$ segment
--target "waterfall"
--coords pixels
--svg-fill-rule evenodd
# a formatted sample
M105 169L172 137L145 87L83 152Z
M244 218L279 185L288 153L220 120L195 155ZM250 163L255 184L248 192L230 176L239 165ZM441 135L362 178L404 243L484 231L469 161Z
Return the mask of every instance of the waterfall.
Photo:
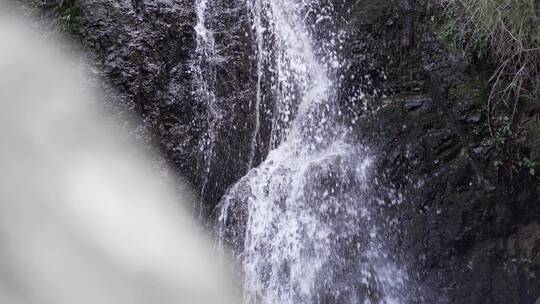
M334 9L332 3L321 0L247 0L245 4L249 11L257 52L257 91L254 109L256 113L248 167L252 169L224 196L219 204L217 229L221 242L235 246L242 266L243 294L246 303L398 303L405 286L405 276L402 269L393 263L386 251L372 207L378 203L369 190L372 160L367 149L348 143L347 129L339 122L342 115L337 99L344 61L339 57L339 49L344 37L332 24ZM203 64L215 54L214 42L205 24L208 0L198 0L197 51L199 64L195 70L201 97L209 104L211 125L206 144L211 154L214 140L212 130L219 121L219 110L211 110L216 101L215 84L217 80L210 64ZM260 124L262 103L270 103L271 132L268 144L270 151L266 159L258 167L252 168Z

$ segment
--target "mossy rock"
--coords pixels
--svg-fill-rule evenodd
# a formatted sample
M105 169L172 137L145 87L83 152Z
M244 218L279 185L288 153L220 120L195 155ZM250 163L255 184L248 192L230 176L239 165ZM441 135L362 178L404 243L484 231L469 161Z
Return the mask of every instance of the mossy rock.
M466 75L462 81L454 83L450 86L449 91L449 99L454 101L457 100L462 100L471 101L476 104L481 105L485 105L485 100L483 92L485 85L478 75L470 76L472 75Z

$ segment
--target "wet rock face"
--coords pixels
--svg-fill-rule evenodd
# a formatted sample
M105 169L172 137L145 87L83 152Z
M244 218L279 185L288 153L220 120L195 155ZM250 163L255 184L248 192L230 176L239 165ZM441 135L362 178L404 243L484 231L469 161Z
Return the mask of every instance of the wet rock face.
M540 262L538 258L540 245L537 228L540 221L540 181L524 174L511 180L498 176L493 166L497 154L489 143L490 136L486 128L484 70L472 64L469 58L451 54L442 42L437 40L426 21L429 9L424 1L417 1L412 10L406 10L396 1L373 6L372 18L360 18L352 26L356 33L347 51L352 54L368 50L367 56L356 62L358 66L370 66L369 71L383 71L387 80L382 82L373 81L391 97L375 97L370 106L375 111L364 118L354 127L360 139L367 142L377 156L375 170L380 175L373 187L380 197L385 198L389 189L401 194L400 205L385 204L381 206L380 213L384 221L394 220L388 226L388 248L395 248L395 256L408 266L410 279L415 282L416 303L535 303L540 295ZM411 28L415 29L413 38L408 35ZM402 42L408 37L412 44ZM382 27L386 31L371 31Z
M115 99L108 102L111 109L120 113L134 111L143 120L135 130L135 135L143 137L147 143L160 147L166 158L194 187L202 199L202 214L210 215L226 188L246 173L253 120L254 79L252 63L253 43L241 1L214 1L208 13L213 17L208 19L208 25L215 33L216 43L221 47L217 51L217 57L205 63L214 66L219 82L217 92L219 117L210 117L209 105L195 97L196 85L192 71L195 61L196 33L194 28L197 22L194 0L116 0L112 1L81 0L80 4L81 10L81 33L85 44L91 51L91 58L102 72L104 80L113 84ZM217 140L209 165L204 157L207 152L201 143L209 132L215 132ZM205 193L199 192L204 182L208 184ZM212 125L212 119L219 119L218 124ZM210 175L204 175L209 168Z
M137 127L135 133L144 137L148 143L159 144L166 156L174 165L178 166L191 182L197 184L197 166L192 166L192 162L197 159L195 148L203 128L202 119L196 119L204 114L204 108L191 98L191 87L190 58L194 45L194 32L193 27L195 15L191 1L169 1L165 0L151 1L106 1L84 0L80 2L81 12L81 32L85 44L91 51L92 59L102 72L104 80L111 83L119 97L109 103L110 107L121 113L134 110L142 119L141 125Z
M540 238L532 230L537 226L539 213L538 190L528 176L523 176L514 181L497 181L492 169L484 159L487 155L477 144L477 139L466 138L472 134L463 129L475 127L462 125L460 120L447 119L458 105L445 102L438 106L434 100L429 100L422 110L409 110L410 97L398 97L383 109L376 113L362 129L377 149L376 169L382 176L380 193L387 191L387 186L392 185L404 197L399 205L382 206L380 211L383 217L397 219L388 228L390 248L395 248L396 253L409 268L410 276L426 299L425 303L534 303L539 291L538 273L540 264L534 249L540 245Z
M214 34L216 49L216 58L211 61L216 74L216 108L218 115L214 128L215 136L215 147L208 169L209 173L207 183L208 192L203 194L205 203L206 214L212 213L215 206L230 185L237 181L247 173L250 154L252 149L251 142L255 128L255 108L257 75L255 57L255 44L247 9L244 0L215 0L209 2L207 21L207 26Z

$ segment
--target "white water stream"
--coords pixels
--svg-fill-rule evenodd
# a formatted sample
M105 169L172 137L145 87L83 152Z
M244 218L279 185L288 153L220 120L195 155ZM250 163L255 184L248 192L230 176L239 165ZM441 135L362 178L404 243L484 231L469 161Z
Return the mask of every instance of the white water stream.
M284 304L289 303L398 303L404 287L404 276L398 268L390 263L380 239L379 232L370 207L376 201L370 195L368 183L372 161L364 150L346 143L346 131L337 121L341 114L336 99L336 92L339 88L338 76L342 63L337 51L343 38L337 33L330 33L325 41L318 41L314 34L316 29L332 30L326 23L333 18L333 5L323 5L316 0L246 0L257 46L257 69L256 126L251 143L254 151L261 122L259 113L264 94L276 95L273 107L270 143L271 151L264 162L252 170L225 195L220 204L218 230L225 230L232 212L240 203L246 211L245 228L240 259L243 275L243 295L246 303ZM204 25L204 17L199 16L197 53L203 58L212 54L213 41L210 32ZM205 15L207 0L198 0L198 13ZM203 79L208 73L201 71L202 82L215 83L216 78ZM210 104L215 99L215 93L205 91ZM270 92L262 92L262 83L269 84ZM200 90L213 90L211 84Z

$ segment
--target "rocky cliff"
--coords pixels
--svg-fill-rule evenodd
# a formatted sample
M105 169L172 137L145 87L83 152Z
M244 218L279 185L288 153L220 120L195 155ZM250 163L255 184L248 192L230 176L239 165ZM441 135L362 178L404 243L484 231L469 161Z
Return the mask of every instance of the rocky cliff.
M540 183L538 177L522 172L510 177L495 170L493 163L498 159L486 126L485 104L489 69L468 56L454 52L438 37L432 19L437 9L434 4L411 1L385 1L359 0L345 1L339 8L341 17L337 25L348 33L343 55L349 62L340 102L354 132L350 142L367 143L375 156L376 176L373 180L373 191L384 201L397 199L387 196L388 188L399 194L399 204L380 204L379 216L386 218L388 238L396 259L408 265L409 276L418 288L410 303L535 303L540 296ZM202 195L204 215L210 216L226 189L247 172L254 124L255 72L253 32L241 1L225 0L213 2L213 18L208 22L215 32L221 60L205 63L213 66L220 79L227 79L218 85L220 123L213 125L208 106L195 97L196 85L193 80L196 40L196 14L193 1L175 0L81 0L81 36L94 61L118 95L112 103L118 112L135 111L143 120L137 130L150 143L157 144L175 168L201 191L206 175L208 186ZM216 132L217 143L208 167L201 143L208 132ZM256 163L263 159L268 150L266 134L257 139ZM367 96L368 103L350 98L359 92ZM263 118L263 130L270 128Z

